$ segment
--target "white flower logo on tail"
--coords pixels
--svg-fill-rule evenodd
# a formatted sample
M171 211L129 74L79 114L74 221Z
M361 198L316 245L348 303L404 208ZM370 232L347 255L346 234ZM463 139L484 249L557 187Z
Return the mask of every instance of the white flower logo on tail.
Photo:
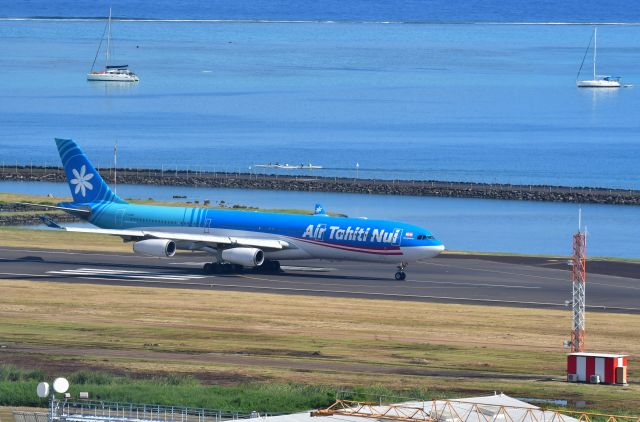
M92 173L86 174L86 165L82 165L79 173L76 169L72 169L72 172L75 178L70 180L70 184L75 185L75 194L81 193L84 198L86 195L86 190L90 190L93 189L93 185L89 181L95 176Z

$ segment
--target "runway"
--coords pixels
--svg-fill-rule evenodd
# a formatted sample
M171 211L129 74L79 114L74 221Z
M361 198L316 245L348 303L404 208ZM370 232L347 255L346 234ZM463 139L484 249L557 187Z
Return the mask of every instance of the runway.
M262 274L251 270L241 274L204 275L201 270L202 264L207 261L207 256L199 254L182 254L171 259L150 258L127 254L69 252L33 249L0 248L0 280L28 280L48 282L82 283L257 292L297 295L302 294L340 297L441 302L505 306L532 307L566 309L565 301L571 298L570 272L566 260L549 258L445 254L437 258L409 264L407 281L396 281L393 277L394 265L349 262L301 261L283 262L284 273L278 274ZM640 264L633 263L598 261L588 264L587 309L592 310L629 313L640 313Z

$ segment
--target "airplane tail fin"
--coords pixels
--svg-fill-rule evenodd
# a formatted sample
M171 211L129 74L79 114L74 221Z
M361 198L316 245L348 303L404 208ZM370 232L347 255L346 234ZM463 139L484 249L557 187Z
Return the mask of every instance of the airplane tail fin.
M315 206L314 211L314 215L326 215L324 208L321 204L317 203Z
M126 203L113 192L99 174L85 154L73 140L56 138L55 140L70 188L74 203L111 202Z

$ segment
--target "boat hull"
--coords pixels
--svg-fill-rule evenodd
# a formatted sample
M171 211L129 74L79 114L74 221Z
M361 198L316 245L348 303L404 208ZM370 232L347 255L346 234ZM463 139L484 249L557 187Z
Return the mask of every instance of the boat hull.
M584 88L619 88L621 85L619 81L609 80L585 80L581 81L577 81L577 87Z
M138 82L139 80L138 76L135 75L121 74L97 73L91 73L87 75L87 81L102 81L109 82L107 81L120 82Z

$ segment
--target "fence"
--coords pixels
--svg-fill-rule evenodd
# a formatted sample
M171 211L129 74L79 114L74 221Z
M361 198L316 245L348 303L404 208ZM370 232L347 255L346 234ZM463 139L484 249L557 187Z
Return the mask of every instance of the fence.
M227 410L219 410L200 408L158 405L154 404L140 404L116 402L90 401L67 401L53 400L50 404L48 413L20 412L14 412L14 422L220 422L244 419L260 419L274 414L252 412L246 412Z

